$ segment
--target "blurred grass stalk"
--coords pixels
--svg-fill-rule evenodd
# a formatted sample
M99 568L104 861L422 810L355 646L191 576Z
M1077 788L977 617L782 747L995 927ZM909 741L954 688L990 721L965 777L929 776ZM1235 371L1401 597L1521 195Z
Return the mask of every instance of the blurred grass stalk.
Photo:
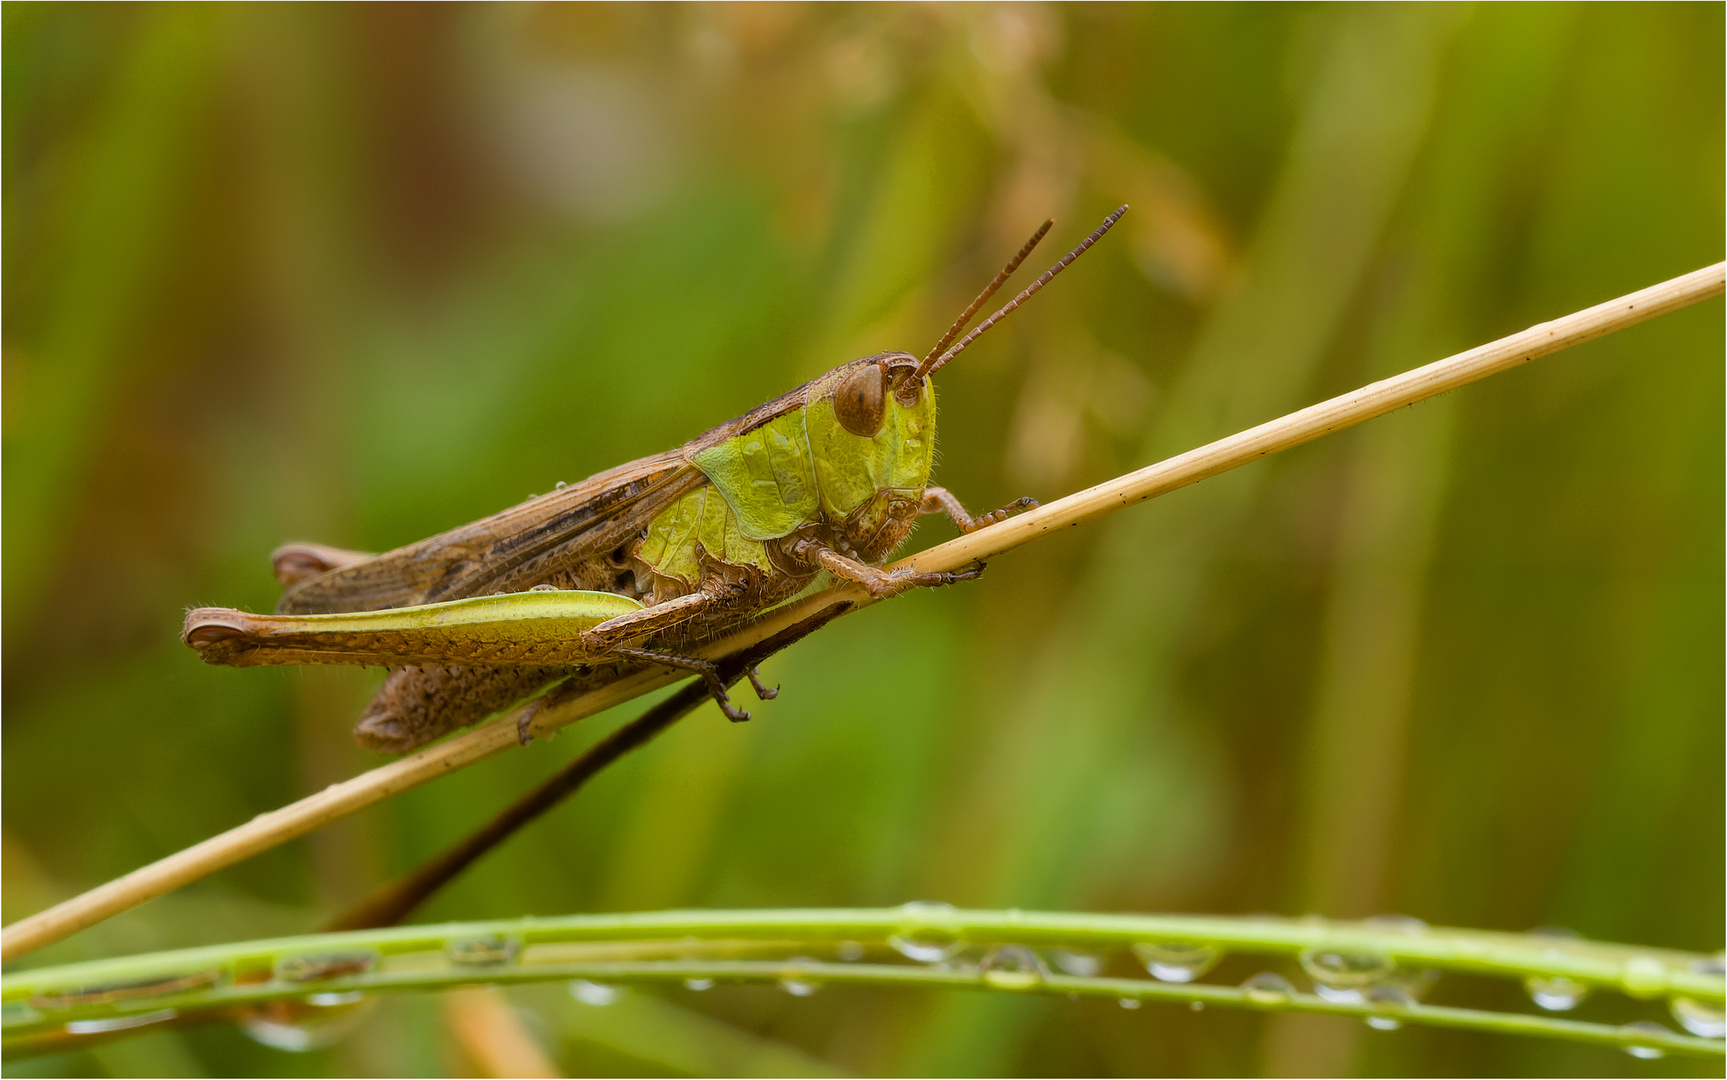
M8 979L4 994L8 1055L66 1049L79 1033L102 1036L159 1022L227 1019L270 1002L358 1000L362 993L581 979L592 983L777 982L800 997L825 984L972 989L1335 1015L1375 1020L1381 1028L1406 1023L1538 1036L1624 1048L1633 1053L1722 1057L1721 1040L1679 1034L1648 1021L1616 1026L1537 1015L1420 1004L1417 998L1429 970L1570 983L1647 1000L1669 997L1676 1017L1719 1016L1726 991L1717 960L1699 955L1550 937L1431 928L1410 923L961 910L916 903L899 908L762 911L699 911L522 919L347 932L214 946L47 968ZM1301 993L1284 977L1261 973L1236 986L1197 982L1220 958L1242 954L1296 959L1314 981L1316 993ZM1157 980L1101 977L1112 953L1128 947L1156 973L1155 960L1179 953ZM1063 971L1051 972L1035 949L1049 950ZM815 960L808 953L835 954L838 960Z
M1063 498L1026 513L918 553L894 565L925 570L953 570L1004 553L1044 535L1078 525L1541 357L1721 294L1727 262L1710 266L1344 394ZM114 880L4 929L0 958L12 960L127 909L407 789L515 745L517 710L490 724L349 780ZM838 602L852 601L854 611L873 602L856 587L837 587L784 606L746 628L696 651L714 660L747 649ZM670 671L638 673L560 705L539 710L530 729L539 736L681 678Z

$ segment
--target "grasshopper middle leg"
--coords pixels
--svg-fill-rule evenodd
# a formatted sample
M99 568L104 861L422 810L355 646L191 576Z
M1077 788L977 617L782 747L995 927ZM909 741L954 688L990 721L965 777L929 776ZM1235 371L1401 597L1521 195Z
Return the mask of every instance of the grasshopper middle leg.
M712 578L697 592L605 621L581 634L583 644L598 653L695 672L702 677L714 701L731 721L740 722L750 719L750 714L733 706L715 663L711 661L624 644L630 640L661 633L716 607L723 607L736 600L745 587L739 583ZM752 667L746 674L760 699L767 700L777 696L777 689L764 687Z

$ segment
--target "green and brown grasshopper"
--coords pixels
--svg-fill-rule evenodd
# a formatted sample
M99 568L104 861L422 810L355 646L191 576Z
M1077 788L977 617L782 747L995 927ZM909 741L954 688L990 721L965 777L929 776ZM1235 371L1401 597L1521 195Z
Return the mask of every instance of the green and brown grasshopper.
M930 485L936 418L931 375L1051 280L1114 225L1125 205L1050 269L955 344L966 325L1051 228L1046 222L923 358L889 351L851 361L671 451L625 464L454 530L378 556L296 543L273 553L274 572L286 589L274 616L203 607L187 614L182 639L208 662L237 666L320 663L382 665L393 669L354 730L358 741L374 749L404 752L557 684L560 692L591 688L645 663L697 672L728 718L749 718L730 703L714 664L679 652L797 594L821 571L863 587L875 598L975 577L983 567L937 574L879 568L907 538L920 514L944 513L966 533L1037 504L1030 497L974 517L945 489ZM749 673L759 697L775 695Z

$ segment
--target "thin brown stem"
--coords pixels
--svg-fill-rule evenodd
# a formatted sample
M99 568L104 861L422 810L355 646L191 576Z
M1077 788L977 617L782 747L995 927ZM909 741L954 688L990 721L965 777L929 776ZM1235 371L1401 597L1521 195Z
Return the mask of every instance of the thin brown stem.
M922 571L952 571L1008 551L1050 532L1072 527L1542 357L1722 294L1727 262L1710 266L1352 391L1063 498L924 551L894 565ZM425 782L517 745L516 712L489 724L343 782L176 853L7 927L0 939L0 960L12 960L128 909ZM781 607L694 652L715 659L754 645L840 600L854 601L854 610L872 602L863 589L847 584ZM679 679L675 672L646 669L536 714L531 731L543 735Z

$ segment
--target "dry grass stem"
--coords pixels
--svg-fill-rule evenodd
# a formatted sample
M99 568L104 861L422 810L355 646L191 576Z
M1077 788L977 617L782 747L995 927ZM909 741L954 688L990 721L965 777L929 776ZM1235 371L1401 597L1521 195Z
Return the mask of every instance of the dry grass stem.
M1727 263L1716 264L1352 391L1073 494L1029 512L918 553L901 563L922 570L951 570L1004 553L1049 532L1069 528L1564 349L1722 294ZM6 928L0 938L0 960L9 961L358 810L516 745L516 713L333 786L107 883ZM538 736L686 677L680 672L644 670L537 715L533 728ZM844 585L794 602L697 652L713 659L747 648L842 599L867 607L871 601L859 588Z

